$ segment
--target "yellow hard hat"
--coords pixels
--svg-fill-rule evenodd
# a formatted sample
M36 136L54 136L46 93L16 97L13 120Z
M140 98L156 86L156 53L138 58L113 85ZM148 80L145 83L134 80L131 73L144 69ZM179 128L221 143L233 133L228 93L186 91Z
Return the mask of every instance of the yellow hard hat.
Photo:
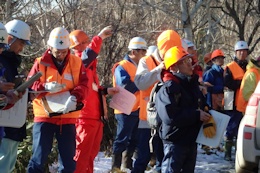
M184 57L188 55L189 55L187 51L186 52L182 46L176 46L171 48L165 53L164 62L165 66L167 71L169 68L170 67L175 64Z

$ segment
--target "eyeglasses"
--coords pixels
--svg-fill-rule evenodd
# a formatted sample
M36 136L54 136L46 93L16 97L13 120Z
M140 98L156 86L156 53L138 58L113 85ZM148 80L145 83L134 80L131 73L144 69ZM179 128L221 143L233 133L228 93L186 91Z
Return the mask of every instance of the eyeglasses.
M134 49L137 51L141 51L146 52L148 50L144 49Z
M187 64L191 64L192 62L192 58L190 57L186 57L184 60L180 61L180 63Z

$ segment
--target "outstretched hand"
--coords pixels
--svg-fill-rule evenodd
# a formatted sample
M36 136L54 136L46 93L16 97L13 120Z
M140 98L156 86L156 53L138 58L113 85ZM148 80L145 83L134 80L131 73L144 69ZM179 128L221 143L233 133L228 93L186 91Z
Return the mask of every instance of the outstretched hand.
M102 38L102 40L103 40L111 36L112 36L112 32L113 34L112 29L113 31L112 26L108 26L104 28L103 28L98 35L98 36Z

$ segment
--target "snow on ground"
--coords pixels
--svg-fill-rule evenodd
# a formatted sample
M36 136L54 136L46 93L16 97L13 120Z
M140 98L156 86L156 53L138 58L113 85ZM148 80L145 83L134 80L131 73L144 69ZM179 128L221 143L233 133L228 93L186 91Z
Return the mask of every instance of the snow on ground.
M224 153L222 152L214 151L214 154L206 155L208 154L204 154L203 155L204 151L198 147L198 152L196 165L195 169L195 173L235 173L234 169L235 165L234 161L229 162L224 160ZM103 153L101 151L96 158L95 160L95 164L94 173L108 173L111 168L111 161L112 161L111 157L105 157ZM234 155L235 155L233 150L232 157L233 161L234 159ZM146 171L146 173L149 173L149 171Z

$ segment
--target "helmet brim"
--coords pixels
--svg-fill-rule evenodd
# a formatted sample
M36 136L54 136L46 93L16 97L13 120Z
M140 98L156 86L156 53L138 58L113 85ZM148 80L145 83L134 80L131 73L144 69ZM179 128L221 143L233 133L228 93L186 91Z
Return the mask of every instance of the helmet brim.
M25 40L26 45L30 45L28 46L32 45L30 41L29 40Z

